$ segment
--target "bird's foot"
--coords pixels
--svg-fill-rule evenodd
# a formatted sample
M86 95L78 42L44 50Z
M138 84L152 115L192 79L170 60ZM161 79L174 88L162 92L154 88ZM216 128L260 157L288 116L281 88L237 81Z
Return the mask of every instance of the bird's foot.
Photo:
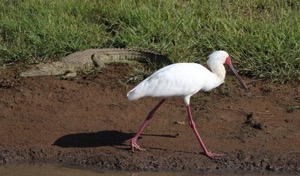
M134 138L130 139L129 138L131 145L133 153L135 149L141 151L145 151L147 150L142 148L136 143L136 139Z
M218 154L207 151L207 152L202 153L210 158L216 157L219 156L223 156L226 154Z

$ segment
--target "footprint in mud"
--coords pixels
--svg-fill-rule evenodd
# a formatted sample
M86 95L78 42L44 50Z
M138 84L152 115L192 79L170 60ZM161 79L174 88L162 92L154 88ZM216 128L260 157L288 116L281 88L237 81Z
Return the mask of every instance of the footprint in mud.
M259 122L255 122L254 118L252 117L254 116L253 113L254 112L249 112L251 113L247 113L246 119L244 123L242 123L246 126L249 126L253 128L258 130L262 130L262 128L263 128L261 123Z
M0 88L8 89L14 87L15 85L15 83L11 81L7 80L9 81L5 80L1 80L0 83Z

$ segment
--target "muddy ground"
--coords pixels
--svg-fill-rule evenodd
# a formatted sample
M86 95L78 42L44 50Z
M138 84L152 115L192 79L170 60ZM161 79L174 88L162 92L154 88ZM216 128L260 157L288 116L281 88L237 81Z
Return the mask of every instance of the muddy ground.
M75 79L63 80L56 76L27 78L18 77L19 68L13 68L1 69L0 73L0 164L40 162L54 162L87 165L93 165L100 168L130 170L169 170L192 171L205 171L225 169L262 170L293 172L300 173L300 93L299 82L290 82L286 84L271 83L243 77L250 89L251 93L244 91L232 75L228 75L225 84L209 93L201 92L192 97L191 103L193 115L199 132L210 151L227 154L213 159L208 158L201 154L201 149L188 123L186 109L182 100L178 98L169 99L157 112L141 137L137 142L148 151L133 153L127 140L133 136L148 113L159 100L154 98L145 98L132 102L127 101L126 93L138 83L124 84L132 71L131 67L125 64L113 64L101 70L98 75L80 75Z

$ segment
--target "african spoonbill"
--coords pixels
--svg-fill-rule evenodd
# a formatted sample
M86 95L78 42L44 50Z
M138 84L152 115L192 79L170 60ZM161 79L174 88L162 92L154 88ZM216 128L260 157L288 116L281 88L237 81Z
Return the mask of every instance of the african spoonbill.
M200 144L206 156L211 157L224 155L222 154L218 154L208 151L197 130L192 117L190 106L190 97L200 91L208 91L221 85L224 81L226 72L224 64L228 65L238 79L241 85L248 91L248 88L236 71L231 62L229 54L224 51L216 51L209 55L207 63L210 68L210 70L199 64L193 63L177 63L169 65L158 70L141 82L134 88L127 93L127 96L130 101L138 99L146 96L153 97L161 97L162 99L150 112L142 124L140 128L134 137L130 139L132 149L143 150L137 143L137 139L151 119L155 112L165 101L167 97L174 97L172 96L182 97L186 106L190 125Z

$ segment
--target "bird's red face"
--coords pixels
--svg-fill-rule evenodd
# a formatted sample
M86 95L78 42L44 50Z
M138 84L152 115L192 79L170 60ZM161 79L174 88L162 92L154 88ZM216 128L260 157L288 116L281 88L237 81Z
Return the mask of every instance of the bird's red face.
M231 64L231 61L230 56L228 56L225 61L226 64L229 65Z
M230 57L228 56L225 61L225 64L229 66L229 67L238 79L240 83L245 90L248 90L248 88L244 82L235 69L232 64Z

